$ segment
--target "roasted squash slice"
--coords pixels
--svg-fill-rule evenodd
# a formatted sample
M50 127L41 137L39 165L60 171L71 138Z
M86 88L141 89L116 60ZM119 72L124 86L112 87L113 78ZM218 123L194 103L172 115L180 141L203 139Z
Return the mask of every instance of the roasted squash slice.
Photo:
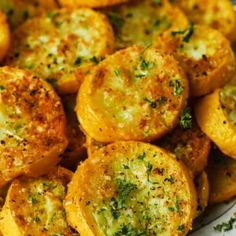
M79 166L69 186L65 202L65 206L68 222L83 236L128 235L160 235L164 236L177 235L185 235L191 227L196 208L196 195L193 183L185 166L180 162L170 153L153 145L130 141L132 142L118 142L107 146L94 153L92 157L87 159L84 163Z
M174 0L173 2L179 6L186 14L190 20L195 23L200 24L207 25L218 30L231 40L235 40L235 31L236 19L234 11L233 6L230 0L187 0L189 1L183 0Z
M0 12L0 63L5 56L9 48L10 44L10 32L9 28L5 14L1 11Z
M175 6L171 6L167 0L154 1L152 0L136 0L129 3L118 6L111 9L106 10L105 12L114 28L116 37L116 46L118 49L125 48L129 46L138 45L142 45L147 46L153 43L156 37L168 29L177 30L184 30L188 24L188 20L181 10Z
M23 24L13 33L11 49L5 63L9 65L33 71L37 75L50 82L59 93L64 94L77 92L80 85L86 73L105 55L113 51L114 45L113 31L108 21L104 15L87 8L80 8L78 9L65 9L55 10L36 18L30 19Z
M59 0L59 2L62 6L69 7L88 7L97 8L104 7L112 5L120 4L121 3L128 2L129 0L96 0Z
M52 10L58 7L58 5L55 0L1 0L0 3L0 8L7 16L11 29L15 29L17 27L29 18L42 14L43 12Z
M207 171L209 177L210 189L210 196L209 201L211 204L218 203L230 200L232 197L236 196L236 160L222 154L218 149L214 148L211 154L208 166Z
M55 166L60 160L60 156L64 151L67 145L65 125L65 117L62 105L59 98L49 84L27 72L17 69L3 66L0 70L0 186L20 175L38 176L46 172L51 168Z
M186 129L183 127L177 126L173 131L158 142L157 141L158 145L170 151L175 154L178 158L184 162L184 163L190 170L193 174L195 176L201 173L204 169L207 164L207 161L210 150L210 139L202 132L194 120L192 126Z
M190 24L184 31L168 31L158 38L156 42L156 47L164 50L174 55L184 69L190 84L190 92L191 96L199 96L207 94L214 91L216 89L223 86L235 76L235 57L228 40L219 32L206 26L194 25Z
M154 48L146 48L135 46L120 51L110 56L96 66L86 78L79 91L76 108L78 117L81 125L86 134L97 141L109 143L118 140L125 140L150 141L162 136L176 126L180 114L185 106L188 95L188 82L181 68L172 56L160 52Z
M236 107L236 86L231 85L227 85L222 89L218 89L213 93L202 98L196 103L195 110L195 115L198 123L203 132L215 143L224 154L236 159L236 121L235 117Z
M72 176L72 172L60 167L52 170L50 174L36 179L32 178L22 177L14 180L9 188L5 204L1 212L0 225L1 230L4 236L13 236L38 235L42 236L51 235L63 235L67 236L78 235L71 230L66 221L65 211L63 205L64 198L66 194L68 184Z

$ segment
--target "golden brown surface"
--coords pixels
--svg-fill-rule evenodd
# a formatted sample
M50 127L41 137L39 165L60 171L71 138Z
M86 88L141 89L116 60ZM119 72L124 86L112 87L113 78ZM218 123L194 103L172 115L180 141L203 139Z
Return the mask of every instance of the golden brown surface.
M177 62L171 55L161 53L157 50L153 48L146 48L135 46L120 51L108 57L96 67L91 72L86 78L80 89L78 96L76 109L79 121L83 129L88 135L97 141L104 142L110 142L118 140L133 140L150 141L159 138L175 127L178 121L178 118L184 107L188 96L188 82Z
M216 89L213 93L202 98L196 103L195 108L195 113L196 119L199 125L202 130L219 148L223 153L233 158L236 158L236 148L235 150L236 142L236 129L235 124L232 123L225 114L220 101L220 89Z
M5 63L9 65L33 71L37 75L51 83L58 92L62 94L75 93L78 91L80 85L83 80L86 73L97 64L100 59L108 53L112 53L114 48L114 38L112 29L108 21L105 16L88 8L80 8L78 9L61 9L52 11L35 18L30 19L14 31L12 38L12 43L11 48Z
M189 1L183 0L173 0L186 14L191 21L198 24L207 25L218 30L231 40L235 40L235 33L236 19L234 11L233 6L230 0L187 0Z
M47 172L60 161L60 156L64 151L67 145L67 141L65 127L65 117L62 105L60 100L50 85L28 72L8 67L2 67L0 70L0 138L1 142L0 149L0 186L4 185L5 183L22 174L30 176L39 176Z
M40 235L44 236L51 235L64 235L66 236L79 235L72 232L65 219L65 212L63 206L63 202L67 189L67 185L71 179L73 173L63 168L59 167L54 169L47 175L36 179L24 177L21 177L13 181L9 189L4 207L1 213L0 225L3 236L11 236Z
M191 227L196 208L196 195L193 183L188 171L182 163L177 161L173 155L160 148L148 144L136 142L118 142L109 145L96 152L82 164L78 168L69 185L65 203L65 207L68 221L74 228L80 232L81 236L104 235L113 235L125 229L129 228L132 232L141 233L148 235L159 234L164 236L177 235L185 235Z
M186 74L190 84L190 96L199 96L207 94L214 91L214 90L223 86L232 79L235 73L235 57L228 40L219 32L206 26L194 25L190 24L185 31L168 31L158 38L156 42L156 47L173 54L180 63Z
M43 13L43 12L52 10L58 7L58 5L55 0L1 0L0 3L0 10L1 10L6 14L11 28L14 29L24 22L26 20L35 16L37 16Z

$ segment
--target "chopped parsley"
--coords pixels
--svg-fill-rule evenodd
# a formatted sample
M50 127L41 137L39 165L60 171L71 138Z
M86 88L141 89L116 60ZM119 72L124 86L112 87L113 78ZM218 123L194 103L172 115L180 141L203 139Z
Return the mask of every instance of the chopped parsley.
M94 64L98 64L99 62L98 58L94 56L91 58L90 57L90 61L94 63Z
M145 97L144 100L145 101L149 103L151 107L151 108L155 109L157 106L157 102L156 101L152 101L149 99Z
M5 90L5 87L1 85L0 86L0 91Z
M177 198L175 205L175 206L167 208L172 212L177 212L177 214L180 210L179 201Z
M107 14L108 18L113 26L118 27L116 28L121 28L124 24L125 23L124 19L121 18L117 13L113 12L108 12Z
M147 233L143 230L136 229L130 224L132 223L130 223L126 225L124 224L120 225L120 227L118 231L113 235L115 236L147 236Z
M187 29L186 29L182 31L174 31L171 33L173 37L174 36L179 35L183 35L183 41L187 43L189 42L194 32L194 26L191 22L189 26Z
M181 114L179 124L182 129L188 129L192 128L193 123L192 118L193 120L191 109L190 107L186 107Z
M168 182L172 184L174 184L174 179L172 175L168 176L170 177L165 178L164 182Z
M28 200L31 204L36 204L38 201L36 198L31 195L29 195Z
M114 72L115 75L118 76L120 75L120 70L119 69L115 69Z
M236 217L231 217L229 221L228 222L224 222L215 226L214 225L214 229L215 231L224 232L232 230L234 228L234 224L236 221Z
M144 160L144 159L146 155L146 153L144 152L138 156L137 159L140 160Z
M171 80L169 83L169 87L173 87L173 95L176 96L180 95L182 93L183 89L183 87L181 85L180 81L176 79L177 80Z
M134 184L126 181L127 180L117 179L118 191L118 195L117 199L118 203L118 207L122 209L123 207L124 209L125 202L130 193L138 187Z
M81 57L77 57L74 63L74 65L78 65L77 66L81 64L82 62L82 58Z
M185 232L185 226L183 225L179 225L177 229L177 230L181 232Z

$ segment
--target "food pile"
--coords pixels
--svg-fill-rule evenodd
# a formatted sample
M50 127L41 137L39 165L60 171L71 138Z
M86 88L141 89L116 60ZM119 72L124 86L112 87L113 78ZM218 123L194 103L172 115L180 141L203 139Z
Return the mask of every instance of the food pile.
M4 236L36 236L40 235L67 236L71 235L92 236L176 236L186 235L191 231L194 219L201 215L209 204L224 202L236 196L236 73L235 54L232 48L236 40L236 15L230 0L58 0L0 0L0 214L0 233Z

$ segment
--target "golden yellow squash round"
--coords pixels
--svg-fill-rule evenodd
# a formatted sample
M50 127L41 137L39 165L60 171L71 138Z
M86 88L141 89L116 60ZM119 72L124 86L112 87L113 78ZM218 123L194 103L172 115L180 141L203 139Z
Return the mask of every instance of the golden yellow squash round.
M66 128L65 130L66 121L62 105L60 100L53 89L49 84L28 72L14 68L8 67L2 67L0 70L0 138L1 142L0 149L0 186L20 175L39 176L46 173L60 161L60 156L64 151L67 145Z
M65 206L68 222L79 232L81 236L93 236L118 235L122 232L130 232L143 235L155 235L159 234L163 236L186 235L192 226L192 221L196 211L196 195L193 183L188 171L183 164L176 159L175 156L165 150L149 144L130 141L132 142L116 142L100 149L79 166L69 185L65 202Z
M97 141L109 143L118 140L150 141L159 138L175 127L178 121L179 116L185 106L188 96L188 82L181 68L175 59L170 55L162 53L152 47L148 48L134 46L120 51L110 56L109 56L95 67L86 78L81 86L77 99L76 111L81 125L86 134Z

